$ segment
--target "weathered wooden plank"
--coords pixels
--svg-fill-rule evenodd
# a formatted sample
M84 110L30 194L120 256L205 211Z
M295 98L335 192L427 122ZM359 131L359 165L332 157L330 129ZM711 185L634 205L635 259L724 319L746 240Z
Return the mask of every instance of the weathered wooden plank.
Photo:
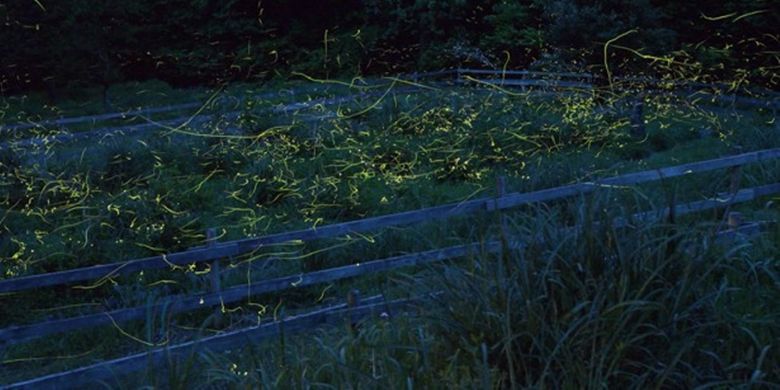
M217 117L211 114L200 114L194 116L173 118L152 123L144 123L122 126L108 127L72 133L65 133L42 137L32 137L23 139L0 142L0 149L8 148L12 146L21 147L29 147L33 145L42 145L57 142L73 141L112 134L123 134L160 129L160 124L168 126L177 126L187 123L191 127L204 123ZM329 106L352 101L357 98L365 98L383 95L385 91L366 93L360 93L343 96L317 99L306 102L283 104L277 107L271 107L261 110L260 113L286 113L310 108L316 105ZM229 119L235 119L240 115L241 111L231 111L220 115ZM413 87L404 87L396 92L409 93L417 89ZM326 118L321 116L313 119L316 120ZM311 118L303 121L311 121Z
M63 133L46 136L36 136L24 139L4 141L0 143L0 149L7 148L11 146L22 147L29 147L35 145L45 145L54 142L61 142L82 140L94 137L110 135L125 135L130 133L160 129L162 125L175 127L188 122L190 126L202 123L213 118L213 115L200 115L195 117L183 117L160 121L153 123L145 123L123 126L108 127L93 130L68 133Z
M7 389L59 389L80 388L101 381L117 379L124 375L152 366L164 369L166 360L189 355L204 350L217 351L242 347L278 335L283 328L285 334L294 333L331 323L337 323L343 319L345 314L361 317L366 317L373 313L389 311L393 313L414 308L418 299L402 299L359 306L353 309L346 309L346 305L340 305L273 322L209 337L102 362L68 371L48 375L8 385Z
M419 72L403 74L396 77L403 79L412 79L414 80L422 78L430 78L455 74L457 72L456 69L446 69L444 70L428 72Z
M509 194L501 198L494 200L492 205L488 205L488 209L505 209L528 203L554 199L577 194L592 192L599 188L608 188L612 186L627 186L703 172L776 159L780 158L780 148L776 148L710 160L703 161L621 175L592 182L579 183L530 193L517 193Z
M768 195L780 194L780 183L772 184L739 190L734 194L728 194L724 196L696 201L675 206L675 215L684 215L712 209L725 207L730 205L752 201ZM632 221L648 221L659 220L669 215L670 210L669 206L659 210L638 213L634 214L629 218L620 218L616 219L614 225L618 227L627 225Z
M483 69L461 68L457 70L462 74L474 74L497 75L526 75L543 76L558 77L581 78L585 79L594 77L593 75L588 73L564 72L547 72L539 71L517 70L491 70Z
M211 254L183 252L167 255L169 260L172 258L184 264L212 260L217 257L224 257L249 252L268 245L289 242L297 240L304 241L342 236L352 233L360 233L390 227L436 220L486 210L506 209L525 204L550 200L591 192L599 188L635 184L774 159L780 158L780 148L747 153L739 155L622 175L589 183L581 183L526 193L512 193L500 198L482 198L439 206L312 228L226 242L218 247L225 251ZM163 260L163 255L155 257L108 264L46 274L42 274L4 280L0 280L0 293L101 278L116 272L123 274L144 269L163 268L167 265ZM236 244L237 249L228 247Z
M151 311L159 312L164 309L169 313L179 313L227 303L233 303L255 295L339 280L393 269L462 257L474 253L495 253L500 250L500 241L491 241L483 244L475 243L353 264L299 275L292 275L230 288L221 292L189 296L180 295L169 297L157 304L148 306L123 309L25 326L13 327L0 330L0 342L18 342L57 333L143 318ZM675 206L675 215L682 215L754 200L760 197L780 193L780 183L740 190L731 196L692 202ZM658 220L669 214L669 207L660 210L636 213L629 218L616 218L612 225L618 227L627 226L630 222ZM514 242L513 247L523 246L521 242ZM563 229L578 229L575 227Z
M51 125L64 125L88 122L98 122L113 119L122 119L135 116L149 114L167 112L199 107L204 103L197 102L190 102L181 104L159 107L131 110L123 112L74 117L57 119L51 119L28 123L20 123L12 125L3 126L1 130L20 130L37 127Z
M292 288L297 288L405 267L458 258L482 250L492 253L500 248L498 241L483 244L475 243L439 249L359 263L304 274L287 276L234 287L220 291L187 296L181 295L171 296L154 305L114 310L113 311L51 321L32 325L12 327L0 330L0 343L16 343L53 334L145 318L148 313L165 311L172 314L237 302L252 296Z
M756 222L750 222L734 228L732 228L718 232L715 236L716 240L727 243L739 236L749 236L757 234L776 224L776 221L758 221Z
M416 223L451 217L484 210L487 197L473 200L416 210L368 218L364 219L289 232L274 234L256 238L251 238L235 241L241 251L250 251L271 244L283 243L297 240L304 241L342 236L352 233L359 233L389 227Z
M156 269L190 264L210 260L221 257L235 256L240 253L238 245L234 243L226 243L207 248L199 248L187 251L120 262L49 273L33 275L9 279L0 280L0 293L18 291L29 289L103 278L135 272L148 269Z
M562 88L569 88L592 89L594 85L580 82L553 80L538 80L530 79L526 80L504 79L503 80L497 79L477 79L478 82L486 84L509 86L537 87Z

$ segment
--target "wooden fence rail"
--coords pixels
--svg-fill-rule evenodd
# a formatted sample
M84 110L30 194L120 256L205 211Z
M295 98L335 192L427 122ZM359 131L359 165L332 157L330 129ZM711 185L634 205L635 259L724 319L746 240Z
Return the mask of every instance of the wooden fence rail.
M433 72L415 73L398 76L417 81L421 78L435 78L441 76L452 76L456 84L464 84L470 81L485 84L515 87L567 88L572 89L594 89L593 81L599 77L588 73L527 71L523 70L494 70L459 68ZM149 108L97 115L46 120L4 126L0 125L0 131L18 130L47 125L64 125L87 122L98 123L106 120L131 117L146 114L168 112L197 107L205 103L192 102L176 105ZM11 144L24 147L53 141L76 140L111 133L134 132L150 130L159 127L153 123L144 123L128 126L97 129L83 132L63 134L40 138L34 137L22 140L8 141L0 143L0 149L6 148ZM717 103L736 104L775 110L780 108L780 94L772 91L761 91L762 94L769 94L772 99L762 99L734 94L711 94L705 98ZM341 103L357 97L370 97L384 92L352 94L344 97L315 99L309 102L300 102L270 109L269 112L286 112L308 108L318 104L327 105ZM728 86L720 84L711 84L692 82L673 82L648 78L626 77L614 77L616 81L642 82L655 85L671 83L677 87L687 87L710 88L714 90L733 92ZM167 125L175 125L192 120L206 121L212 115L198 115L197 118L183 117L168 119L161 122ZM478 75L501 76L501 79L474 79L468 75ZM225 114L237 116L239 111L232 111ZM266 93L255 96L264 97L273 95L273 93ZM520 75L522 79L505 77ZM400 92L408 92L414 89L409 88Z
M718 169L739 167L745 164L780 159L780 149L770 149L738 155L628 174L528 193L503 194L503 188L495 198L486 198L314 228L222 243L209 242L206 246L179 253L54 273L37 275L0 281L0 287L9 292L82 280L102 278L145 269L187 264L241 254L271 244L299 240L305 241L409 223L426 221L482 210L502 210L530 203L547 201L592 192L599 188L617 188ZM493 241L473 243L357 263L308 273L282 277L226 288L214 288L209 292L165 297L156 304L8 328L0 330L0 343L8 344L68 331L140 319L152 312L165 312L172 314L241 301L254 295L336 281L406 267L454 259L478 253L496 253L502 250L502 241ZM109 361L63 373L50 375L11 385L15 388L73 385L139 369L151 359L156 361L170 353L177 354L203 347L218 349L238 345L249 337L261 338L275 335L280 329L301 330L319 325L336 316L340 309L326 309L268 324ZM738 180L732 180L730 192L718 197L675 206L674 214L682 215L754 200L760 197L780 193L780 183L738 190ZM615 226L624 226L632 222L663 218L673 210L667 209L636 213L629 218L612 221ZM367 305L354 308L350 318L375 310L378 305ZM523 248L527 243L514 237L509 243L512 248ZM385 310L391 306L409 304L407 299L384 305ZM735 223L731 230L737 232L743 228Z
M218 117L214 114L197 114L158 121L120 126L105 127L92 130L41 136L36 136L23 139L11 140L0 142L0 149L8 148L12 146L19 147L29 147L35 145L48 145L55 142L73 141L114 134L126 134L164 128L164 126L175 127L186 124L191 127L203 124ZM369 98L386 94L385 90L377 92L364 92L336 97L326 97L303 102L297 102L279 105L263 109L259 113L277 114L281 113L286 114L320 105L329 106L352 101L358 98ZM235 110L219 114L219 117L232 121L238 118L242 111ZM396 89L395 93L409 93L417 89L408 87ZM67 121L82 122L75 119L88 118L86 117L63 119ZM120 114L105 114L113 118ZM171 111L160 108L158 112ZM0 131L5 130L0 126ZM42 121L37 123L43 125Z
M71 125L81 123L98 123L114 119L123 119L145 115L177 111L198 108L207 104L207 102L189 102L179 104L163 106L134 109L119 112L63 118L50 119L5 125L0 125L0 132L15 130L23 130L31 128L54 125L59 126ZM256 98L265 98L278 96L278 92L267 92L267 93L252 95Z
M776 148L709 160L621 175L588 183L579 183L527 193L510 193L500 198L488 197L358 220L312 228L220 243L210 248L201 248L164 255L43 274L0 280L0 293L5 293L111 277L148 269L158 269L208 261L250 252L272 244L278 244L296 241L306 241L343 236L353 233L361 233L391 227L437 220L486 210L488 211L512 208L520 205L547 201L592 192L600 188L637 184L776 159L780 158L780 148Z
M53 334L103 325L119 323L143 318L151 312L163 312L173 314L238 302L256 295L336 281L395 269L460 258L471 254L496 253L501 250L501 241L490 241L483 243L472 243L376 260L372 260L308 273L281 277L233 287L216 292L170 296L153 305L121 309L111 311L23 326L12 327L0 330L0 343L16 343ZM780 183L739 190L722 198L707 199L674 206L676 215L683 215L754 200L767 195L780 194ZM622 227L631 222L657 220L663 218L671 212L669 208L637 213L628 218L619 218L612 222L614 227ZM512 246L519 247L525 245L523 240L516 239Z
M354 319L378 313L393 314L410 309L414 309L417 299L401 299L387 302L371 303L349 308L343 304L252 327L220 334L171 346L160 348L67 371L44 376L8 385L5 389L48 389L81 388L97 381L109 381L148 366L163 366L171 359L193 356L198 352L206 349L213 350L226 350L254 343L277 335L281 332L291 334L327 324L335 324L344 319L346 315Z
M36 121L32 121L29 123L19 123L11 125L7 125L0 127L1 131L20 130L51 125L58 126L81 123L95 123L115 119L124 119L135 116L176 111L199 107L204 103L198 102L186 103L166 106L140 109L112 113L84 116Z
M591 82L601 77L589 73L567 72L555 72L520 70L497 70L485 69L458 68L427 72L418 72L399 75L395 78L410 79L416 81L422 78L432 79L442 76L450 76L459 81L463 75L512 76L522 76L522 80L509 78L503 81L503 85L514 86L539 86L573 88L593 88ZM202 106L204 102L190 102L166 106L143 108L111 113L66 118L50 119L5 125L0 125L0 131L20 130L49 125L61 126L82 123L97 123L108 120L125 118L143 115L176 111L196 108ZM673 85L677 87L687 87L708 88L720 91L734 92L731 85L720 83L707 83L688 81L661 80L649 77L619 76L613 78L614 81L636 83ZM731 95L727 98L741 103L756 106L777 107L779 93L767 90L752 90L748 92L768 95L775 98L767 101L744 96ZM575 79L587 81L585 83L573 83L554 79ZM276 96L276 92L269 92L255 96L261 98ZM494 83L494 81L482 80L488 83ZM525 77L527 76L536 77L536 79Z
M173 314L238 302L255 295L308 286L406 267L453 259L482 252L494 253L501 247L498 241L482 245L475 243L363 262L303 274L291 275L228 288L218 292L170 296L153 305L129 308L71 318L56 320L25 326L12 327L0 330L0 344L7 343L11 344L58 333L144 318L149 312L163 312Z
M11 389L42 388L77 388L94 381L115 379L148 366L155 366L167 359L191 356L200 350L225 350L256 342L276 335L282 332L293 333L348 319L352 322L369 315L381 312L385 315L392 315L397 312L414 308L421 298L395 300L390 302L375 303L381 296L367 299L365 304L352 307L343 304L276 321L200 339L98 363L92 365L11 384L7 388ZM308 274L308 279L298 275L300 285L325 282L334 277L351 277L398 267L448 259L452 257L461 257L476 250L493 253L502 249L499 240L486 243L476 243L417 254L353 265ZM751 200L763 195L780 193L780 183L742 190L727 198L676 206L679 215ZM717 237L732 238L738 234L748 234L759 229L761 224L753 223L718 233ZM639 213L625 221L639 219L663 218L669 212L667 210ZM289 277L267 282L270 286L281 280L282 286L291 283ZM524 242L514 242L513 247L524 247ZM394 264L387 261L401 260Z

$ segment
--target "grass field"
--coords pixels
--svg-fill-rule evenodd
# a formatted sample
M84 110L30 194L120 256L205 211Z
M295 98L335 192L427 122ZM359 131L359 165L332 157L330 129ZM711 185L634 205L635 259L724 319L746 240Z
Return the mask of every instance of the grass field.
M497 176L505 176L510 191L530 191L594 178L780 146L777 123L771 113L691 105L675 97L653 96L645 103L646 139L630 137L626 97L591 93L544 95L469 88L426 88L408 94L388 85L333 105L272 110L299 100L341 97L364 89L299 83L308 92L260 98L256 96L281 87L232 86L222 94L240 97L232 105L207 106L208 121L108 136L0 148L0 278L56 271L180 250L203 244L205 229L216 226L222 241L420 208L493 194ZM304 387L328 382L336 387L539 386L689 387L703 384L760 386L778 380L778 265L777 230L732 248L708 244L707 232L720 216L712 213L684 219L676 226L661 223L624 230L594 229L584 234L557 237L556 227L619 215L699 199L729 188L723 171L599 195L589 203L581 198L508 213L514 235L542 233L546 239L525 251L507 250L500 259L482 253L458 263L267 296L228 309L235 312L220 328L240 327L281 308L291 310L341 299L349 288L392 295L442 290L445 295L421 316L366 323L356 335L338 328L245 351L201 357L188 372L183 365L168 375L151 370L143 381L187 388L198 383L230 387L252 383ZM495 236L495 217L489 214L315 243L292 243L234 259L224 278L226 284L246 283L251 269L257 279L285 275ZM158 319L5 348L0 376L12 381L193 337L209 315L208 310L184 316L174 324ZM150 272L91 285L0 296L0 326L87 312L96 308L141 305L167 293L200 291L208 284L201 268L174 273ZM150 102L162 104L209 98L214 91L176 91L153 85L143 94L133 85L112 94L126 108ZM778 182L780 164L772 162L744 169L743 186ZM52 114L33 110L41 104L9 100L4 120ZM777 219L778 200L741 207L749 219ZM74 104L51 112L77 115L95 113L98 108ZM10 140L62 133L57 129L40 128L14 134Z

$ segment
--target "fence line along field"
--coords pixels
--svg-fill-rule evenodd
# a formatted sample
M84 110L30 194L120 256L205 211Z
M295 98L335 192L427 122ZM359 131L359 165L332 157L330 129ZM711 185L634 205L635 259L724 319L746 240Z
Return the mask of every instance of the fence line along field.
M462 69L451 71L456 83L423 83L423 75L387 79L370 87L322 89L307 102L283 101L262 94L236 99L233 105L162 122L122 125L115 130L76 127L64 133L47 127L121 119L120 113L9 126L0 155L2 224L0 298L3 384L32 387L110 381L162 359L234 346L291 331L345 319L355 335L358 315L386 313L395 318L414 301L416 310L451 293L446 289L417 289L411 296L404 282L438 278L434 263L444 264L446 276L468 263L491 261L480 268L511 272L514 256L531 256L566 234L574 243L596 231L617 237L657 229L667 252L688 256L719 250L701 243L728 233L728 240L753 240L740 232L774 228L775 203L758 203L780 193L779 143L771 104L725 116L673 94L646 94L641 112L642 134L635 133L636 118L623 106L633 98L595 85L592 75L503 72ZM357 288L375 296L345 312L342 297ZM625 253L603 254L610 264L619 264ZM130 116L165 112L162 108L132 111ZM135 125L157 131L121 132ZM611 238L602 245L629 245ZM328 308L307 312L307 307L324 304ZM586 251L607 250L592 242ZM198 107L177 105L170 113ZM42 358L40 353L72 359ZM285 311L303 313L289 319Z
M154 307L138 308L77 318L72 321L59 321L36 325L26 329L13 328L0 331L1 339L6 342L20 341L33 337L41 337L48 334L97 325L142 318L149 312L167 311L173 313L237 301L257 294L277 291L284 288L299 287L341 279L384 270L465 256L481 249L489 254L501 250L501 243L496 241L488 243L478 243L375 261L359 262L354 265L260 282L249 286L239 286L210 294L187 297L174 297ZM662 169L654 172L643 172L598 181L594 186L604 186L608 183L633 183L649 180L692 174L710 169L738 166L740 162L762 160L780 157L780 149ZM753 200L758 197L780 193L780 183L754 188L728 194L728 198L677 206L676 215L705 210L709 208L730 206L735 203ZM37 385L53 380L60 385L77 386L72 377L83 376L84 371L96 370L95 366L49 377L18 386ZM130 359L120 359L109 364L122 364L123 371L141 368L136 360L141 359L145 363L146 353ZM552 194L540 198L531 194L531 199L549 200L572 195L565 187L546 192ZM654 212L637 214L628 220L644 220L649 215L663 216L670 214L668 210L662 213ZM207 339L202 342L212 348L218 347L229 348L236 342L215 344ZM492 209L501 209L503 198L495 198ZM401 302L387 303L386 308L398 306ZM189 348L190 342L172 349ZM239 343L244 343L244 335L236 338ZM490 199L481 199L482 204L487 205ZM109 363L97 365L102 370ZM310 323L317 326L322 320L318 320ZM268 325L261 325L259 329L269 329ZM263 334L257 329L251 330L258 335ZM224 340L226 336L217 336L217 340ZM520 194L511 194L515 201ZM298 323L291 319L283 323ZM155 355L162 356L162 350ZM95 376L85 378L95 380ZM700 169L691 169L696 165ZM117 370L110 371L117 375ZM580 188L579 193L585 192ZM653 178L647 179L652 174Z

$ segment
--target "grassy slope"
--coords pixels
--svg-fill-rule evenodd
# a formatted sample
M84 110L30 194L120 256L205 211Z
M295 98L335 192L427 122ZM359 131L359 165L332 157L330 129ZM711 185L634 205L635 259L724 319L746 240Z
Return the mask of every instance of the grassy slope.
M2 252L4 273L48 271L133 257L200 244L205 227L222 226L226 239L388 213L490 194L496 174L507 174L510 189L525 191L586 179L734 153L737 144L747 151L779 145L766 115L746 113L740 118L714 115L661 101L648 106L649 138L643 142L626 138L627 122L618 114L594 113L595 100L567 96L559 101L461 91L392 96L378 103L382 108L354 118L273 128L278 124L296 122L305 112L281 119L255 115L258 102L246 107L241 121L245 134L263 134L257 139L206 138L160 133L137 137L135 143L103 141L52 147L45 169L6 154L2 163L14 167L3 177L4 205ZM336 241L288 248L290 260L324 247L339 247L302 261L286 261L276 268L264 269L264 276L310 270L363 258L372 258L449 243L485 231L480 224L466 220L442 226L425 226L382 233L367 240ZM203 282L191 273L158 276L152 273L139 280L130 278L89 291L44 291L1 299L23 300L43 309L84 302L101 303L106 294L119 294L117 306L140 304L157 294L203 288ZM290 302L307 303L319 296L331 300L343 295L344 285L283 296ZM49 313L76 313L78 309L31 312L28 307L3 304L4 318L33 320ZM676 192L683 194L693 189L723 190L723 181L716 176L673 184ZM142 345L128 346L120 340L102 346L90 356L117 356ZM749 171L748 185L777 179L775 164ZM89 350L78 335L60 339L69 350ZM28 357L42 347L36 344L9 352L8 358ZM79 360L54 361L47 371L77 364ZM219 124L205 129L192 129L203 134L220 134ZM696 139L704 126L719 138ZM666 189L646 189L663 200ZM158 332L144 326L129 328L135 332ZM260 302L277 304L279 297L263 297ZM195 316L183 322L197 325L203 317ZM240 270L228 280L245 281ZM344 112L359 112L355 105L345 105ZM363 108L374 102L364 98Z

